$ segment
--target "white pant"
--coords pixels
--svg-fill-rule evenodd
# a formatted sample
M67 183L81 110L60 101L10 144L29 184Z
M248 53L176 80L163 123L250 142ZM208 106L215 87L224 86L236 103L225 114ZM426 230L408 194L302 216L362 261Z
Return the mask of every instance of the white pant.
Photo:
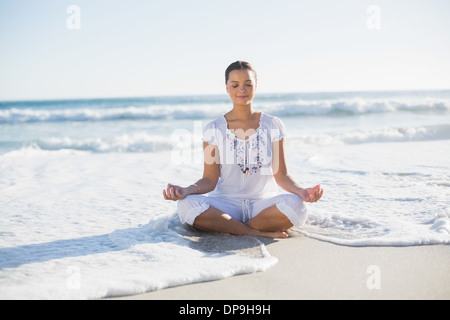
M294 226L299 226L304 224L307 218L307 205L299 196L292 194L282 194L271 198L256 200L237 200L224 197L218 197L199 195L191 195L178 202L178 214L180 219L183 224L193 225L196 218L211 207L218 209L229 215L233 218L244 223L257 216L261 211L274 205L284 214L285 214Z

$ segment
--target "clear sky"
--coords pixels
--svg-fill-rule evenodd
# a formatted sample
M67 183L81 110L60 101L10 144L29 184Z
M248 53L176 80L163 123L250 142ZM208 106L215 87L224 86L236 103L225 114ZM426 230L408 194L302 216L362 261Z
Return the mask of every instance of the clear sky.
M269 0L57 0L0 0L0 100L18 100L43 99L213 94L224 93L224 71L229 64L237 60L246 60L252 63L258 71L260 92L356 91L367 90L450 89L450 1L446 0ZM80 9L80 16L66 10L74 4ZM379 10L380 16L367 8L374 4Z

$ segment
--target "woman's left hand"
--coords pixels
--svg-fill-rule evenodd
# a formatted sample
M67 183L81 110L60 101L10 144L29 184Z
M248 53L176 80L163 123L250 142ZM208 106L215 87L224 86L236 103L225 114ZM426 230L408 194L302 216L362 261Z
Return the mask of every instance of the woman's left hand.
M324 191L325 190L321 189L320 185L317 185L317 186L313 188L303 189L299 194L299 195L305 202L314 203L318 201L322 196Z

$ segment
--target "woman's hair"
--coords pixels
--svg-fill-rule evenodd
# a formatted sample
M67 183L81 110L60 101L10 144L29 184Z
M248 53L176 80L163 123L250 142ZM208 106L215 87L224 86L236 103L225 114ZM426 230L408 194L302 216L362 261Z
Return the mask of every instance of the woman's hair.
M232 71L237 70L249 70L253 72L255 76L255 80L257 77L257 75L255 70L251 65L250 63L243 61L237 61L233 63L226 69L225 74L225 83L227 83L229 79L229 75Z

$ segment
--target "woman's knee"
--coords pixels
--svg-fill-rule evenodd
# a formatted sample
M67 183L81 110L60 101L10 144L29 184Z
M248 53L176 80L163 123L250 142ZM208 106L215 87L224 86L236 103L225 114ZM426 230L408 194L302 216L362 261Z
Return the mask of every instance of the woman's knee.
M280 201L277 201L277 208L288 217L291 222L294 226L301 226L306 222L308 214L307 208L307 204L302 200L300 196L293 194L286 194L284 195L280 195Z
M177 210L180 221L184 224L188 224L193 226L195 220L199 215L207 210L210 206L210 205L205 197L200 195L191 195L183 199L178 201L177 206L178 210Z

